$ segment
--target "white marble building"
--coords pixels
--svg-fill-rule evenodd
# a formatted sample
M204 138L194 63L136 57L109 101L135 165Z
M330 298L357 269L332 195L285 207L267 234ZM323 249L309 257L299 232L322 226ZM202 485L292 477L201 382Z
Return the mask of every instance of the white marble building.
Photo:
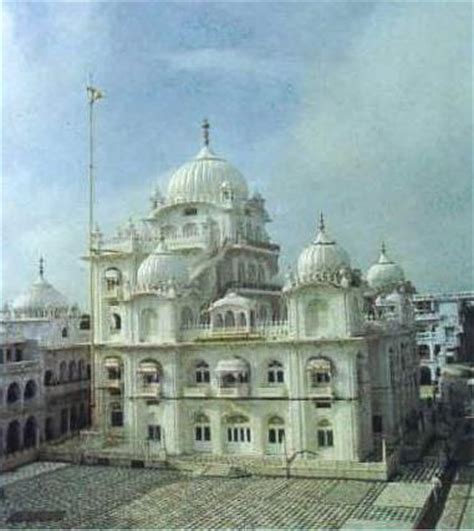
M39 275L36 281L10 305L6 305L0 315L0 470L5 470L34 459L42 442L68 437L89 424L89 386L90 382L89 343L89 322L75 306L70 306L65 297L52 286L45 278L41 259Z
M95 292L95 360L94 375L96 427L108 440L150 445L169 455L199 454L261 456L302 454L326 460L362 461L369 459L381 438L396 444L410 420L418 416L418 370L410 284L405 281L402 269L388 259L383 249L379 262L369 269L366 281L360 271L352 267L350 257L329 234L322 218L316 235L308 234L308 246L302 251L295 270L282 281L278 269L279 246L271 241L266 227L270 219L261 195L250 196L244 176L233 166L210 149L206 123L204 146L195 158L178 169L169 182L166 197L155 191L149 215L140 228L132 223L112 238L105 238L96 230L93 269Z

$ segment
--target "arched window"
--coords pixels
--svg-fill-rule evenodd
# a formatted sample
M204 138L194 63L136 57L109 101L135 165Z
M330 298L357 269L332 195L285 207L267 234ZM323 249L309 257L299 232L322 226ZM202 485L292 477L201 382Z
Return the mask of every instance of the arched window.
M162 371L161 366L156 360L150 359L142 360L139 365L138 370L142 380L142 385L147 386L160 383Z
M67 338L68 336L68 331L67 327L63 327L61 333L61 337L63 338Z
M225 318L224 320L226 329L227 328L234 328L235 326L235 320L234 313L230 310L228 310L225 314Z
M29 417L26 422L24 426L23 439L23 444L25 448L30 448L36 446L37 434L37 423L35 417Z
M157 330L158 321L156 311L150 308L142 309L140 321L140 326L141 332L140 339L142 342L151 341L156 334Z
M206 443L211 441L211 430L210 421L206 414L196 414L194 422L194 439L196 443Z
M192 309L186 306L182 308L181 313L181 327L185 329L190 328L192 328L194 324L194 317Z
M62 435L63 434L67 433L69 425L69 412L67 408L63 408L61 411L60 431Z
M14 382L9 385L9 386L7 390L7 403L10 404L14 403L20 400L21 396L21 390L19 384L15 382Z
M246 416L240 415L233 415L226 418L227 432L227 442L231 444L234 443L243 444L251 442L251 429L249 420Z
M269 419L268 424L268 444L281 444L284 442L285 434L285 425L284 420L278 416L274 416Z
M305 316L306 334L308 335L312 335L320 329L327 327L328 323L328 306L326 301L316 300L309 303L306 308Z
M112 333L115 333L121 330L122 324L121 316L116 313L112 313L111 318L110 329Z
M210 375L209 366L206 362L202 361L201 361L196 364L195 369L195 380L196 384L206 384L210 383Z
M240 312L239 315L239 327L243 328L247 327L247 320L246 315L244 312Z
M322 448L329 447L334 447L334 442L333 431L330 422L326 419L322 419L318 424L317 435L318 443L318 447Z
M307 365L307 370L309 375L309 379L310 387L314 388L321 387L325 387L329 385L331 381L332 377L331 364L329 360L322 358L314 358L310 359Z
M196 224L194 223L188 223L183 226L182 233L184 238L192 238L198 235L198 228Z
M49 386L54 385L54 374L51 370L47 370L44 374L44 384L45 386Z
M122 375L122 363L120 359L116 357L108 357L104 359L104 366L106 373L107 378L110 380L120 380Z
M122 275L120 270L114 267L109 268L104 271L104 276L106 283L106 287L108 291L112 291L121 284Z
M37 386L35 381L33 380L29 380L26 384L24 391L24 400L29 400L33 399L36 395L37 391Z
M284 370L283 366L280 362L276 361L271 361L268 366L267 377L267 381L271 384L280 383L284 383Z
M60 364L59 375L60 383L64 383L67 382L68 376L68 369L66 361L62 361Z
M77 379L77 366L75 361L73 360L71 361L70 361L68 369L68 378L71 383Z

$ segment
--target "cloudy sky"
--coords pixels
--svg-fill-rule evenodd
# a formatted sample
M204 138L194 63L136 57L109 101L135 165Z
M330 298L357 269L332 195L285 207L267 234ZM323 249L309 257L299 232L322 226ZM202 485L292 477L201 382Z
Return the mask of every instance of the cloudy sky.
M86 302L87 266L79 259L86 246L87 212L87 106L85 88L89 73L107 95L97 106L97 218L106 234L131 216L138 219L148 211L150 191L157 182L164 191L171 171L196 154L201 144L199 125L204 116L212 123L212 147L242 170L250 185L264 195L273 218L270 233L282 246L282 263L293 263L303 246L313 239L318 212L324 211L332 235L350 252L354 265L365 270L377 257L381 240L386 240L391 257L400 262L419 290L457 290L473 288L472 233L472 15L470 2L368 3L350 2L312 3L64 3L3 3L2 275L3 297L10 300L35 278L40 253L46 257L47 278L71 299Z

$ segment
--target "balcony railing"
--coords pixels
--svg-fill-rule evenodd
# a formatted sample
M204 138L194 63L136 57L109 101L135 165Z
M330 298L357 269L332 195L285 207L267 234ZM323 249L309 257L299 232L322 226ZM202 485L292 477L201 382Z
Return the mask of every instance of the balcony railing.
M334 396L333 387L330 385L324 385L320 386L310 387L309 392L309 396L313 398L331 398Z
M186 397L195 398L204 398L210 396L212 392L210 384L206 384L202 385L186 386L183 391L183 395Z
M162 389L160 383L156 382L154 383L140 383L137 387L135 395L138 398L142 398L153 399L160 398Z
M237 384L232 386L220 387L217 388L217 396L231 398L248 397L250 393L250 384L246 383Z
M277 340L286 338L289 334L288 321L276 321L274 322L264 322L258 323L254 326L244 327L212 327L209 325L200 325L188 328L181 329L181 339L184 341L190 341L208 339L227 339L250 338L256 339L259 338L271 340Z

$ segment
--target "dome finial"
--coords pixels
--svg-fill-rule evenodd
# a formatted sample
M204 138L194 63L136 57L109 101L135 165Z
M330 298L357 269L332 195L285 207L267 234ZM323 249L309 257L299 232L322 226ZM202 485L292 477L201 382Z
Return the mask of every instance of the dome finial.
M324 231L325 229L325 224L323 212L321 212L320 215L319 225L318 227L320 231Z
M203 131L204 144L207 148L209 146L210 138L209 140L209 135L210 125L207 119L204 119L201 126Z
M42 256L40 256L39 263L39 275L42 280L44 277L44 260Z

